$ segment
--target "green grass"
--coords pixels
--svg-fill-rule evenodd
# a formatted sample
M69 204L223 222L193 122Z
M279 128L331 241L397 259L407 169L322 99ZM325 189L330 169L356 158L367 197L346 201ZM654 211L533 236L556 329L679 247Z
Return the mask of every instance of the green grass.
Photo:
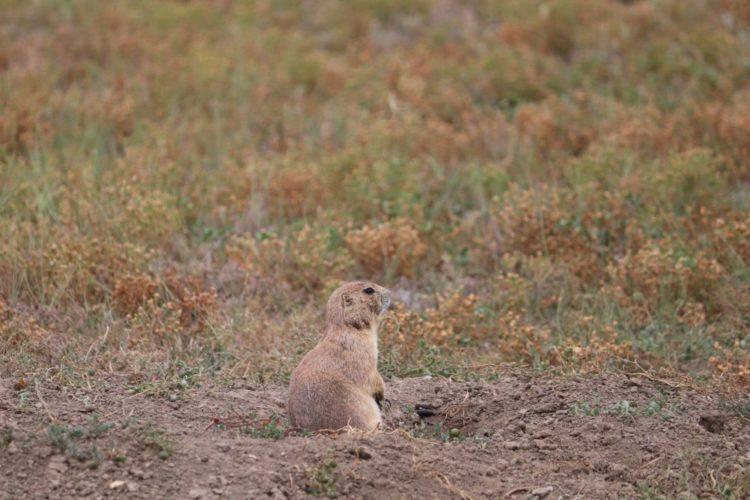
M315 467L307 470L306 474L307 478L306 482L305 491L309 494L315 496L337 497L336 481L332 473L338 465L334 460L330 459L322 462Z

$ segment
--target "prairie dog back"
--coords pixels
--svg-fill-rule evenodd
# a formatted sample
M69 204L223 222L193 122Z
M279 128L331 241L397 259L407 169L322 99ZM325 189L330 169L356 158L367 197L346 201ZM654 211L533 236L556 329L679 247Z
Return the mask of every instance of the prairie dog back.
M307 353L293 373L290 381L288 407L290 420L293 426L309 430L340 429L348 426L367 431L376 429L381 423L379 403L384 393L384 382L377 369L378 345L377 338L379 325L390 304L390 291L376 284L361 281L347 283L337 289L328 300L326 311L326 329L323 337L316 347Z

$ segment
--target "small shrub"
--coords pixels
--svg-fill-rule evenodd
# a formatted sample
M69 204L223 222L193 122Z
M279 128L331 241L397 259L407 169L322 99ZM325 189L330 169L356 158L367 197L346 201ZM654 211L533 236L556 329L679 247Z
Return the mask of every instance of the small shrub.
M337 496L337 491L335 478L332 474L337 465L334 460L327 460L314 468L308 469L306 473L305 491L309 494L316 496L322 496L333 497Z
M356 230L351 231L345 236L346 246L368 276L376 276L380 275L413 277L417 266L420 260L427 252L427 247L422 241L417 231L407 219L395 219L372 226L368 225Z
M331 291L343 280L347 279L353 264L352 258L341 243L340 230L335 226L328 228L320 226L305 225L299 231L289 234L285 239L275 234L261 233L256 237L236 236L226 245L226 252L230 260L238 263L247 276L254 276L274 278L294 288L312 291L326 290Z

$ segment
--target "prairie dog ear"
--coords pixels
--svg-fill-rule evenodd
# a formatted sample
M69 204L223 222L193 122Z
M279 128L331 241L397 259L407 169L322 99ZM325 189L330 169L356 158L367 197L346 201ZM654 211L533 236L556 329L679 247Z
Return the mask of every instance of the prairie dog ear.
M343 294L342 297L342 308L346 308L352 305L353 304L353 300L350 294Z

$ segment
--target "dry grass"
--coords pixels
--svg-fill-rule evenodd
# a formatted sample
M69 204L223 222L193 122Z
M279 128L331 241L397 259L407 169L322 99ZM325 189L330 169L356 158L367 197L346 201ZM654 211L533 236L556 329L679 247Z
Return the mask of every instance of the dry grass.
M383 362L389 373L446 372L468 364L516 361L569 370L604 369L632 359L747 386L750 336L750 162L750 52L747 2L630 2L575 0L500 2L481 0L316 2L316 9L278 0L242 2L208 0L116 3L0 1L0 232L0 367L18 376L49 369L74 382L81 368L131 371L138 380L160 380L191 370L283 378L314 340L324 298L339 282L357 277L377 280L394 289L401 303L385 326Z

